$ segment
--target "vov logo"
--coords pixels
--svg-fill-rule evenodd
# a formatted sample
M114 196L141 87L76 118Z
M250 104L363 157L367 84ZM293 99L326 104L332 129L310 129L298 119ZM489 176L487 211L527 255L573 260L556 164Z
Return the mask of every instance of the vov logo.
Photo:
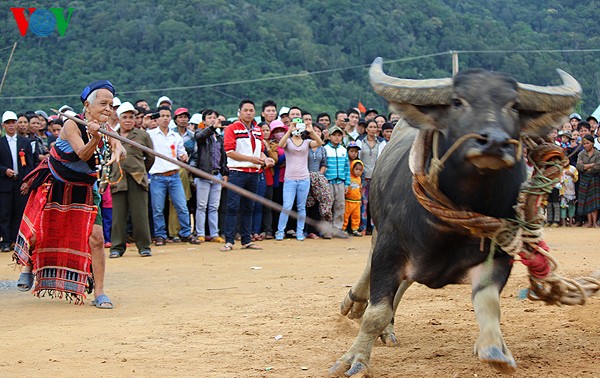
M36 9L38 8L27 8L29 14L29 18L26 17L26 8L10 8L13 14L21 35L25 36L29 27L33 34L42 37L48 37L56 28L60 36L64 36L70 21L74 8L67 8L67 15L65 18L64 8Z

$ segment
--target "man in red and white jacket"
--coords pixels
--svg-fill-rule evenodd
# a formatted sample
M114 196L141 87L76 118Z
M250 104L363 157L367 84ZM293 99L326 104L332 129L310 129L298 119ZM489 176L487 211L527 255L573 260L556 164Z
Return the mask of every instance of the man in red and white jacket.
M263 151L262 132L254 120L255 114L255 103L247 99L241 101L239 108L239 120L226 127L224 135L224 146L227 157L227 163L230 173L228 182L254 193L257 191L259 171L263 166L270 167L274 165L273 159L266 157ZM225 232L226 245L222 247L220 251L231 251L235 242L235 234L238 222L238 214L240 218L240 229L242 248L247 249L263 249L251 241L251 226L254 203L251 199L242 196L235 192L228 192Z

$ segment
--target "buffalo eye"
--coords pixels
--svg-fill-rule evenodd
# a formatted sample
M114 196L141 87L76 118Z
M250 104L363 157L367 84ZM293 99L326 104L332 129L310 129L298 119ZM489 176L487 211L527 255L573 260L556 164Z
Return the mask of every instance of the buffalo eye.
M461 108L463 106L463 102L461 100L456 98L457 99L452 99L451 103L454 108Z
M511 107L511 110L514 112L519 112L520 110L520 104L518 102L514 102Z

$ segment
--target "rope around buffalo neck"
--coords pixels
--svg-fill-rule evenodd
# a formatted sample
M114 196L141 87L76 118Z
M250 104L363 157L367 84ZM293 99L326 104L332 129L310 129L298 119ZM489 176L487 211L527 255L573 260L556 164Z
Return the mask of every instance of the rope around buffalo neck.
M439 174L448 158L467 140L473 138L485 138L477 134L467 134L458 139L448 150L441 159L438 158L439 130L424 132L417 137L426 138L425 146L431 141L432 157L428 174L422 171L413 173L413 192L423 207L439 219L455 227L468 230L471 235L480 238L482 242L486 239L491 239L490 258L498 247L528 267L530 286L528 297L532 300L541 300L549 304L565 304L569 305L584 304L587 298L600 290L600 281L590 277L583 277L575 280L559 276L555 272L558 267L557 261L549 254L547 245L543 240L543 218L538 209L542 200L546 198L558 181L566 160L562 149L541 139L536 141L524 135L517 148L520 156L522 143L527 147L529 159L534 166L534 173L531 179L522 185L515 208L515 219L499 219L459 208L439 190ZM423 150L422 159L428 159Z

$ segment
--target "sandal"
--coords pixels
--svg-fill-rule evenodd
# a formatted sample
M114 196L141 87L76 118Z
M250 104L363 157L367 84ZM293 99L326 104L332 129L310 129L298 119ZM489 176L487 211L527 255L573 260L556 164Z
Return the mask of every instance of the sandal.
M20 291L25 292L30 290L33 285L34 281L34 274L32 273L28 273L22 272L24 273L21 273L17 282L17 289Z
M165 239L162 237L157 237L155 241L155 245L158 246L164 246L165 244Z
M252 243L247 243L249 244L242 245L242 249L260 250L264 249L260 246L256 244Z
M110 258L118 258L122 257L122 253L118 251L114 250L110 252L109 257Z
M113 309L114 307L113 303L110 300L105 294L102 294L92 301L92 305L93 305L98 308L103 309Z
M220 249L221 252L225 252L232 251L233 249L233 244L227 243L222 247Z

